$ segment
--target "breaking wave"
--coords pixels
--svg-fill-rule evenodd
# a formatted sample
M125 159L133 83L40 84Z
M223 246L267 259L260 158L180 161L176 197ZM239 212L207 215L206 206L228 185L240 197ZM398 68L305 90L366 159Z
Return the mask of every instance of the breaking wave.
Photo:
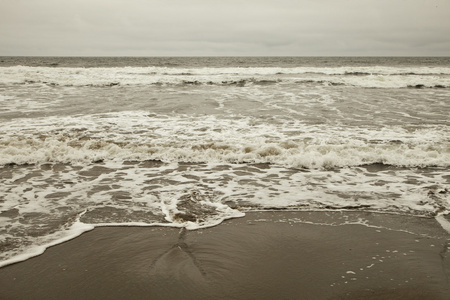
M37 164L49 162L72 163L83 163L99 161L159 160L164 162L241 163L268 163L299 168L328 168L354 166L378 163L400 166L417 167L435 166L446 167L450 165L450 140L446 126L432 126L409 132L402 128L388 127L380 129L327 127L318 125L292 124L254 124L250 118L234 119L219 119L213 116L203 117L174 117L149 115L143 112L129 112L73 117L24 120L21 124L3 123L0 129L0 165L13 164Z
M99 86L108 87L123 85L227 85L245 86L252 84L291 84L312 83L328 85L336 85L355 86L373 88L402 88L413 87L446 88L450 87L450 68L437 68L422 67L406 68L384 67L350 67L328 68L240 68L196 68L190 69L159 67L88 68L29 67L22 66L0 67L0 84L41 84L59 86Z

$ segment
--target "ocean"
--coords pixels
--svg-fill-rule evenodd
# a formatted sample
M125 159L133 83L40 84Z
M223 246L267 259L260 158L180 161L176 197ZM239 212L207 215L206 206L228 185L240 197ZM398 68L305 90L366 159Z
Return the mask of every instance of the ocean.
M194 229L218 225L225 219L241 217L248 211L274 210L372 212L434 218L449 231L450 195L450 57L155 57L0 57L0 266L23 260L41 253L50 246L66 241L98 226L168 226Z

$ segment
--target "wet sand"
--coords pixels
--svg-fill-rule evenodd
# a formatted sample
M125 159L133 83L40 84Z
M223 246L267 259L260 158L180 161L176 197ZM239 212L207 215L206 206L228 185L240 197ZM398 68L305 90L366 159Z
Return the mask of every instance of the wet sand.
M229 220L216 227L193 231L159 227L100 227L66 243L49 248L43 255L0 269L0 299L259 299L450 299L450 237L434 219L428 219L366 213L253 212L242 218ZM342 225L346 221L360 219L362 214L370 226L354 224ZM382 224L389 229L378 227ZM309 224L322 223L327 225Z

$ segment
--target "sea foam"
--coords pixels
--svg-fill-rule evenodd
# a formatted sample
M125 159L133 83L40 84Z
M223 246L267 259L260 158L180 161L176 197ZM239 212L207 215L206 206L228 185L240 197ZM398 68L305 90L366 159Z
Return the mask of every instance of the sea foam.
M319 125L306 125L300 122L285 124L254 124L251 118L229 119L217 118L213 116L196 117L168 116L150 116L145 112L126 112L95 115L25 119L20 122L7 122L0 124L0 164L38 164L50 162L55 163L83 163L104 160L118 161L135 160L158 160L166 162L213 162L240 163L244 162L269 163L298 168L329 168L381 163L397 166L420 167L432 166L445 167L450 166L450 143L446 126L430 126L408 131L398 127L371 128L331 127Z
M407 67L403 68L393 67L361 67L315 68L307 67L285 68L191 68L187 69L179 68L153 67L95 68L60 68L14 66L16 67L0 67L0 84L40 84L64 86L106 86L129 85L147 85L151 84L164 85L190 85L194 84L211 85L239 85L276 83L285 84L312 83L330 85L343 85L373 88L439 87L444 88L450 87L450 68L446 67Z

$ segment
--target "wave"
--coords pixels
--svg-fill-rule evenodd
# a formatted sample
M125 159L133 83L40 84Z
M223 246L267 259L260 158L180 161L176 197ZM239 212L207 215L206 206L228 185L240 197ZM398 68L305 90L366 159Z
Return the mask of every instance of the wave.
M351 66L345 67L336 67L332 68L328 67L269 67L209 67L189 68L167 67L130 67L92 68L83 68L77 67L73 68L65 67L42 67L14 66L12 67L0 67L1 74L7 74L37 72L44 74L49 74L53 73L70 75L87 73L96 74L121 74L144 75L247 75L270 75L293 74L313 74L336 75L439 75L450 75L450 67L388 67L384 66L362 67L355 67Z
M409 132L399 128L384 128L378 129L329 127L298 124L253 124L251 119L218 119L214 117L187 117L149 116L146 113L134 113L109 114L75 117L24 120L21 124L5 123L0 128L0 165L15 164L67 163L80 164L104 160L121 161L159 160L165 162L228 163L268 163L298 168L330 168L365 165L379 163L397 166L416 167L450 167L450 141L446 126L424 128Z
M134 67L114 68L83 68L31 67L17 66L17 67L0 67L0 84L43 84L53 86L100 86L137 85L230 85L245 86L251 84L265 85L270 84L284 84L313 83L329 85L338 85L380 88L402 88L422 86L432 88L450 88L450 68L421 68L357 67L323 68L197 68L191 69L156 67L138 68Z
M298 85L311 85L334 86L345 86L371 88L413 88L420 89L425 88L434 89L432 88L441 89L450 88L450 85L446 85L447 81L443 82L440 80L426 80L422 81L417 79L413 80L401 80L390 78L384 79L378 76L378 79L372 80L341 80L337 79L333 80L315 79L317 80L309 79L296 80L266 79L244 78L236 80L228 79L216 81L205 79L184 79L176 81L172 80L169 82L164 80L146 83L146 84L159 86L164 85L184 86L203 85L230 86L244 87L251 85L273 85L279 83L291 83L293 82ZM108 82L83 84L80 86L103 87L111 87L123 85L127 86L132 84L118 81L111 82ZM51 86L59 86L60 84L54 82L26 80L21 84L45 84ZM76 85L70 84L68 86L74 86Z
M298 168L329 168L382 164L405 167L450 167L450 161L449 144L443 145L434 145L426 144L414 146L391 143L372 145L309 145L301 143L292 143L285 141L278 143L246 143L240 146L222 142L211 142L188 145L168 144L158 144L118 143L113 141L101 140L77 141L73 140L63 141L46 137L45 141L12 139L1 141L2 145L0 165L15 164L68 163L78 164L95 162L107 160L120 161L134 161L157 160L168 162L222 163L268 163Z

